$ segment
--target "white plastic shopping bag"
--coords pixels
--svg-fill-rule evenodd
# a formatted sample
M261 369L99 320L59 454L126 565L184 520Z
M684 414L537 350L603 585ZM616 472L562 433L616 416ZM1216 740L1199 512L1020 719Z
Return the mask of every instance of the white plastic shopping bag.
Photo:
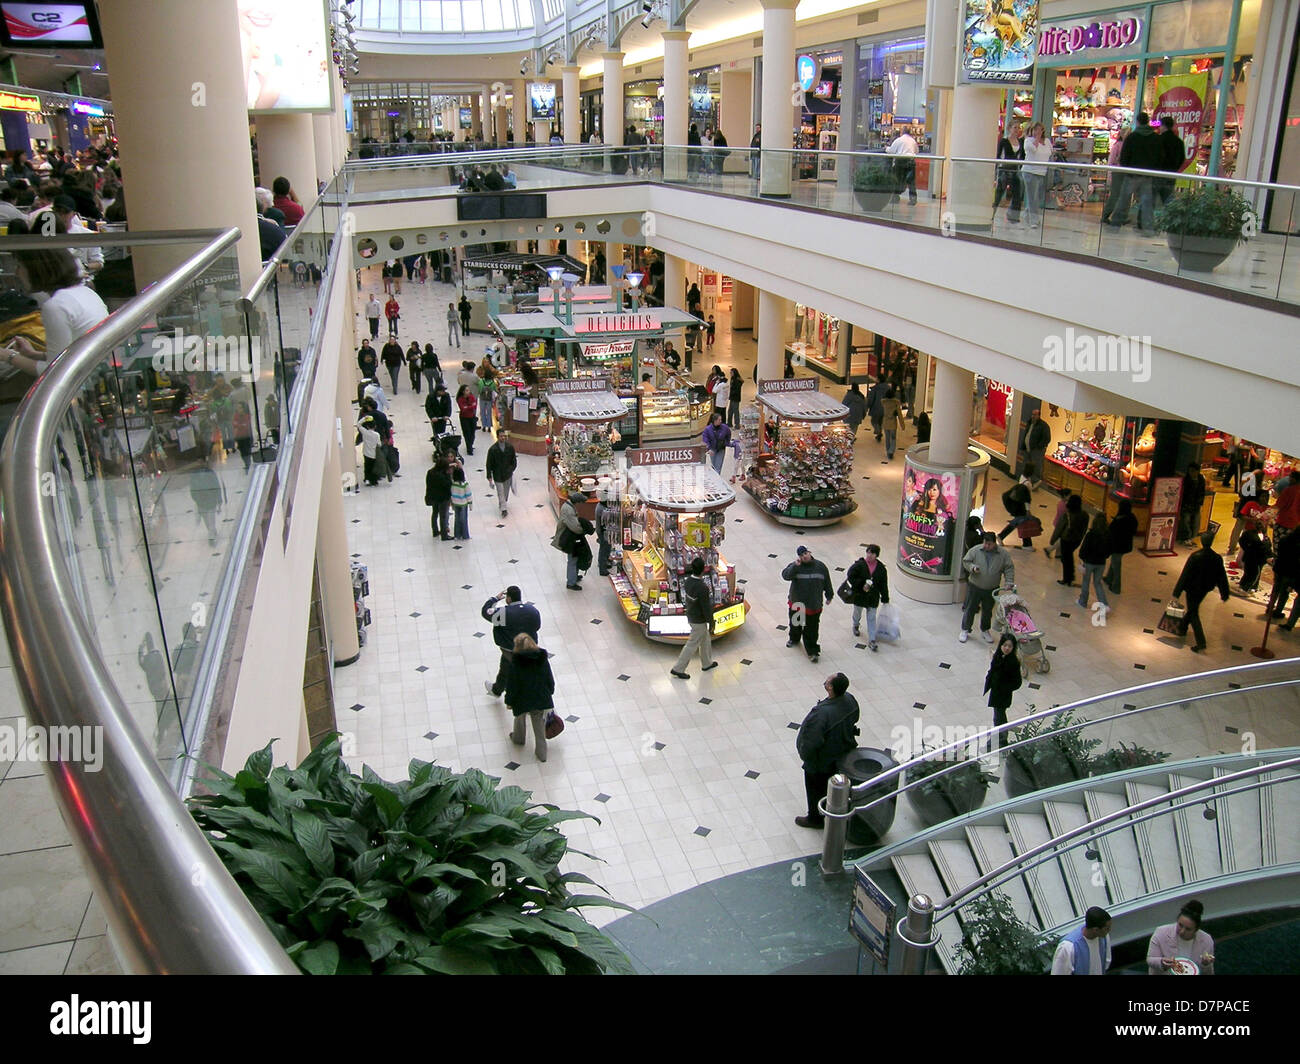
M876 636L878 640L895 641L901 638L900 623L900 615L897 607L892 603L885 603L878 607L876 619Z

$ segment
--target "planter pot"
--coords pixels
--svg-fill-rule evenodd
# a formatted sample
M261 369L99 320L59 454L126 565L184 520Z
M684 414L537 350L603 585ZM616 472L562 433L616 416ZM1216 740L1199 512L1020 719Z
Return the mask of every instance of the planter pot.
M867 213L882 213L896 195L894 191L887 190L858 190L854 189L854 196L860 208Z
M1086 778L1086 769L1082 770L1063 757L1034 765L1025 763L1017 752L1012 752L1005 758L1004 773L1005 788L1009 797L1016 797L1049 787Z
M858 846L870 846L878 842L891 828L895 817L897 800L896 796L856 815L848 823L847 835L849 843ZM836 770L844 773L854 785L865 782L875 776L897 767L897 763L887 751L870 748L859 748L843 756ZM863 805L896 791L899 785L897 776L884 783L869 789L866 795L853 804Z
M1194 272L1209 273L1229 257L1238 242L1234 238L1189 236L1168 232L1166 236L1169 248L1179 264L1181 270Z
M973 811L981 806L987 792L987 784L981 780L969 777L957 772L938 781L931 787L920 786L906 792L909 803L923 824L927 828ZM958 778L952 783L947 782L954 777Z

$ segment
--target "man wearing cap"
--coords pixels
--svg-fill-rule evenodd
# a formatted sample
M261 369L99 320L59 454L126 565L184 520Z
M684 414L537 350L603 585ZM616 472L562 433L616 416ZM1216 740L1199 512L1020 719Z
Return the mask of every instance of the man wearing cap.
M810 661L818 662L820 651L818 642L820 618L824 603L829 604L833 597L832 581L826 565L816 559L807 546L800 546L797 551L797 560L787 565L782 572L782 578L790 583L788 602L789 620L789 636L786 647L798 645L801 636Z
M997 532L986 530L983 537L983 544L971 548L963 558L962 565L968 580L968 596L962 619L959 642L966 642L970 634L976 609L981 613L981 635L985 642L992 643L993 637L990 630L994 602L993 593L1004 580L1009 584L1014 582L1014 563L1009 552L999 544Z
M1050 975L1104 975L1112 960L1109 938L1112 923L1110 914L1100 907L1094 906L1087 909L1083 925L1061 939L1054 956Z

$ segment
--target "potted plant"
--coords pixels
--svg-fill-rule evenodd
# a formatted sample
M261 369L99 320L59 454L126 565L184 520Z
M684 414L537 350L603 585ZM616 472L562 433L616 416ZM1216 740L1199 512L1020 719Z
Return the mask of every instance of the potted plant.
M1194 188L1179 190L1155 215L1155 227L1166 234L1167 243L1182 269L1197 272L1210 272L1229 256L1238 243L1248 240L1257 231L1258 219L1253 207L1241 194L1226 186L1204 184Z
M1033 741L1008 751L1006 762L1006 791L1011 798L1037 790L1086 778L1089 774L1093 751L1102 741L1097 738L1084 738L1080 729L1068 730L1075 724L1085 723L1087 719L1077 717L1073 711L1063 711L1051 717L1028 722L1008 732L1008 743L1017 743L1023 740Z
M1053 948L1042 940L1040 934L1017 916L1011 903L1005 895L994 892L981 897L962 910L963 937L958 949L961 975L1041 975L1049 971Z
M631 974L631 965L615 944L580 915L579 908L596 905L630 908L606 897L570 893L570 884L594 882L582 873L557 870L569 847L557 824L588 815L534 802L529 793L472 769L462 774L413 759L407 779L390 784L366 766L358 777L342 762L337 734L322 742L296 769L272 768L271 744L252 755L234 777L218 770L204 782L210 793L190 799L191 813L265 922L300 968L307 974Z
M863 211L870 213L882 212L898 193L898 184L895 172L887 163L873 161L863 166L857 167L853 173L853 187L856 200Z
M1097 776L1129 769L1163 763L1169 758L1170 753L1149 750L1134 744L1128 747L1121 741L1119 746L1093 758L1089 767L1090 775Z
M930 758L909 767L906 774L908 784L917 783L905 792L910 804L924 825L928 827L971 812L980 807L990 784L997 782L998 777L986 772L978 758L966 756L964 752L952 751L948 759ZM946 769L953 770L939 776Z

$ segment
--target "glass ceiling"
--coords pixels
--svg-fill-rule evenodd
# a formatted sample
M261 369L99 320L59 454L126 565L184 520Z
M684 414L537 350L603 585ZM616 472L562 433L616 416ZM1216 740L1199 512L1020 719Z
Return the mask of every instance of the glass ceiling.
M535 25L531 0L357 0L357 27L366 30L415 32L495 32L520 29L530 29Z

